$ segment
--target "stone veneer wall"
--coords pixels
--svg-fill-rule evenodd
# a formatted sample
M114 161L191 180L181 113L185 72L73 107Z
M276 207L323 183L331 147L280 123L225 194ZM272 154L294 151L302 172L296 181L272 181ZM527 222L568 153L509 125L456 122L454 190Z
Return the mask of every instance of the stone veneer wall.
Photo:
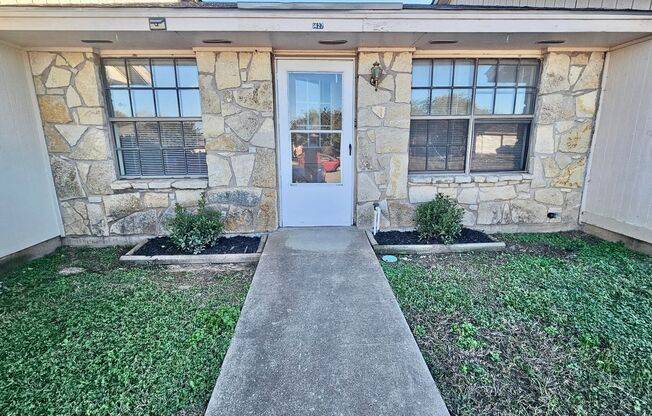
M439 192L456 199L465 209L464 225L489 231L511 231L545 229L572 229L578 226L579 210L587 156L593 131L604 58L602 53L549 53L545 55L530 145L529 173L450 175L407 175L407 153L409 134L409 104L407 122L394 119L392 111L404 113L404 97L410 97L410 78L401 82L395 81L403 72L411 73L411 54L360 54L360 74L368 73L372 62L379 59L387 76L382 82L378 93L369 87L367 77L359 74L358 95L358 201L357 210L358 226L371 227L373 202L379 202L383 213L381 224L383 228L413 227L413 217L416 204L430 200ZM391 57L397 57L398 68L393 67ZM548 213L557 213L557 218L548 218Z
M229 208L225 229L233 231L265 231L277 228L277 196L275 134L273 114L274 110L271 58L270 52L198 52L196 57L199 71L204 131L206 142L208 173L208 198L210 203L220 204L224 209Z
M360 52L358 59L357 104L357 154L356 171L357 175L356 224L360 227L370 227L373 223L373 203L379 203L383 214L381 224L383 228L396 227L404 223L408 226L411 218L402 219L408 195L408 150L410 119L411 81L412 60L411 52L390 52L386 53ZM377 92L369 81L370 69L375 62L379 62L383 70L383 75Z
M220 209L226 216L226 232L264 231L276 228L276 192L272 86L270 53L222 53L216 58L216 53L199 53L197 59L200 76L200 90L207 151L209 179L153 179L117 180L112 139L109 129L99 72L99 57L91 53L65 52L30 52L30 62L66 236L100 238L110 242L128 241L132 238L165 234L164 218L173 215L175 202L194 207L202 191L207 191L210 206Z

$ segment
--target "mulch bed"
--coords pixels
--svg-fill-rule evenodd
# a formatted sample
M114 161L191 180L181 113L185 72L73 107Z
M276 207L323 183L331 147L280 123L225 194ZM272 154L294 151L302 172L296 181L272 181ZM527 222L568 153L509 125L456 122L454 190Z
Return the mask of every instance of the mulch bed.
M444 242L437 238L427 239L421 239L419 235L416 231L382 231L377 233L374 237L378 244L383 245L419 245L440 244L444 244ZM460 236L451 244L474 243L486 243L495 242L488 235L480 231L463 228Z
M237 236L231 237L221 237L214 246L207 248L198 255L219 254L233 254L254 253L257 251L260 241L260 237ZM134 255L150 256L165 255L190 255L194 253L181 250L174 245L170 238L166 237L159 237L150 240L134 253Z

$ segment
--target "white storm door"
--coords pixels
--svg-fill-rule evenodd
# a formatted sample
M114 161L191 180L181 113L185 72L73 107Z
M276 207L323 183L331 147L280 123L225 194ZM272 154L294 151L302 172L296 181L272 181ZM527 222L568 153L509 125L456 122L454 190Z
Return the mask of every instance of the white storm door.
M277 89L279 148L280 206L281 226L334 226L351 225L353 217L353 84L354 64L352 60L296 60L277 60Z

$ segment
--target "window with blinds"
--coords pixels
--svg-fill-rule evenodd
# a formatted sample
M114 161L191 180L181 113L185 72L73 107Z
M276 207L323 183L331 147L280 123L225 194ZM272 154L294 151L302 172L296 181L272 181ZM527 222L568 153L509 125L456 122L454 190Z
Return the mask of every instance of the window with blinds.
M478 172L521 171L526 169L528 141L533 115L540 69L540 62L535 59L422 59L413 61L412 86L409 172Z
M194 59L172 59L112 58L102 60L106 93L117 158L119 162L121 177L199 177L207 175L204 138L202 128L197 66Z

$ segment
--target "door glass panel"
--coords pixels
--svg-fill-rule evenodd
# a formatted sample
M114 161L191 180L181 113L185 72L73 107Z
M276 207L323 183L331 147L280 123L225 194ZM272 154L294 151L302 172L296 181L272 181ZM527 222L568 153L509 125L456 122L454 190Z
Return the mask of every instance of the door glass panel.
M291 133L292 147L292 183L326 183L337 184L341 183L340 149L341 145L341 133L323 133L309 132L305 133L296 132Z
M289 73L289 121L292 158L292 183L320 183L341 184L341 178L340 156L341 152L342 108L342 75L338 73Z
M341 114L342 108L342 75L335 73L289 73L289 96L290 130L341 130L342 126Z

